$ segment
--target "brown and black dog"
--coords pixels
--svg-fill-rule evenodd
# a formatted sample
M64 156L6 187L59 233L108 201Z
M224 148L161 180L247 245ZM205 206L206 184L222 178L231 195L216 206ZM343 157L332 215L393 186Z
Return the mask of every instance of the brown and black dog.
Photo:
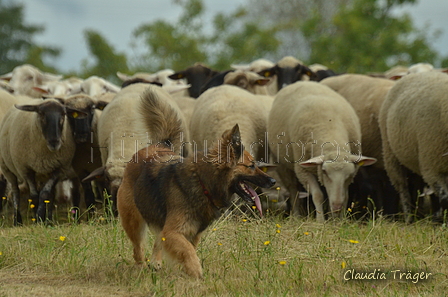
M221 138L208 153L196 152L185 158L173 152L172 148L180 145L180 121L171 107L148 90L141 99L145 104L142 112L148 121L154 122L154 127L150 133L159 143L138 151L126 168L123 179L117 195L118 211L123 226L134 247L134 258L137 264L145 264L144 248L147 226L156 236L150 264L157 270L162 267L162 251L182 265L187 274L196 278L202 278L202 269L196 250L202 232L216 219L221 215L223 210L231 205L234 192L251 204L254 198L256 207L261 211L260 199L249 184L266 188L273 186L276 181L259 168L251 156L242 146L238 124L224 132Z

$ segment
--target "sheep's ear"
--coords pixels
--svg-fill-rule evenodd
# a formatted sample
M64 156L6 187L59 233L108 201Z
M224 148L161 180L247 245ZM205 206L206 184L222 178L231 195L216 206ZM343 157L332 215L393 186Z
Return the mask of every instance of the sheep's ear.
M93 180L99 179L104 176L105 172L105 167L103 166L104 167L100 167L91 172L88 176L83 179L82 182L89 182Z
M321 155L322 156L315 157L303 162L299 163L299 165L306 168L309 167L315 167L322 164L323 162L323 156Z
M167 77L173 80L177 80L185 78L186 76L184 71L179 71L181 72L177 72Z
M349 158L349 162L352 162L359 166L368 166L373 164L377 162L377 159L375 158L363 156L355 155L351 155Z
M99 110L103 110L108 104L108 102L101 100L100 100L95 104L95 108Z
M131 78L130 76L125 74L118 71L117 72L116 74L118 78L124 82L125 81L129 80Z
M43 95L49 95L49 91L45 86L39 87L33 86L32 89L36 91L41 93Z
M255 84L260 86L264 86L270 83L271 81L271 79L265 78L263 79L257 79L255 82Z
M20 110L24 111L33 112L37 112L39 110L39 106L37 105L20 105L14 104L15 107Z
M12 72L5 74L0 76L0 79L5 81L9 81L8 82L12 79Z
M83 119L87 117L88 115L88 114L80 110L68 107L66 107L66 113L68 117L75 119Z

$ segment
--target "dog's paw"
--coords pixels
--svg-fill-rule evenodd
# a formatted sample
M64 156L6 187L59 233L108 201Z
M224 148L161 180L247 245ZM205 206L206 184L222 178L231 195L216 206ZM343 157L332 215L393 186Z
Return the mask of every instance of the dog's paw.
M156 260L151 260L150 264L149 262L149 267L154 270L157 271L161 269L162 267L162 261Z

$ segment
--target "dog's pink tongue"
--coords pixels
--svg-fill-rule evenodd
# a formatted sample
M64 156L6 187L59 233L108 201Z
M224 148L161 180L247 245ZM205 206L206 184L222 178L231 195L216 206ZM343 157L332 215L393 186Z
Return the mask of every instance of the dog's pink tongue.
M259 196L257 194L251 187L247 186L247 188L254 199L255 205L258 210L260 214L260 216L263 216L261 202Z

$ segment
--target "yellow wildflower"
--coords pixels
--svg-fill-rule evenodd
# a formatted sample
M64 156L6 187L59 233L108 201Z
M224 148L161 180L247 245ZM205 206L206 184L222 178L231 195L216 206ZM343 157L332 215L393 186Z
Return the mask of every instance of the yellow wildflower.
M270 241L266 241L265 240L264 245L266 245L266 246L270 244Z
M222 243L220 242L216 243L220 246L222 246Z
M59 239L61 241L65 241L66 237L64 236L60 236Z
M32 209L36 207L35 206L34 204L30 204L30 208Z
M34 218L31 219L33 223L34 222L37 220Z
M286 261L279 261L278 263L281 265L285 265L286 263Z
M242 219L243 222L247 222L247 219Z
M277 229L276 232L277 233L281 233L281 230Z
M343 261L341 264L342 269L345 269L346 267L346 262Z
M251 207L255 210L256 208L255 204L254 206Z
M51 202L48 200L44 200L44 204L45 203L47 204Z
M8 199L4 196L1 198L4 200Z
M2 256L2 252L0 252L0 256Z
M28 202L31 203L32 201L32 199L28 199Z
M304 232L304 235L309 235L311 233L308 232Z
M359 241L355 240L349 240L350 243L354 243L355 244L359 243Z
M160 238L163 240L161 241L166 241L166 238L164 237Z
M280 224L276 224L277 229L278 228L281 228L281 225Z
M279 187L277 187L276 190L278 191L282 188Z

